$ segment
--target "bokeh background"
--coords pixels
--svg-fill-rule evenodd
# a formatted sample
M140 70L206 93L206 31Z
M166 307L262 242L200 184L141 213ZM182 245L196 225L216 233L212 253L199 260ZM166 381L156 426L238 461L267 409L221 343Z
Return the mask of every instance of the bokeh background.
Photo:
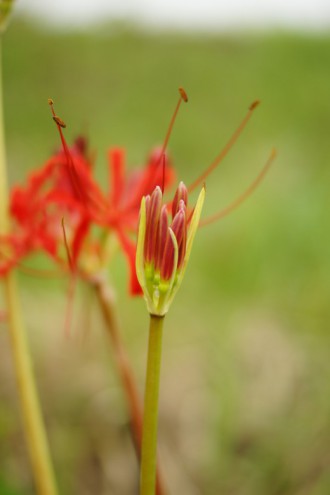
M330 491L330 327L329 187L330 65L329 6L314 1L313 13L290 1L291 17L254 16L258 1L237 10L236 21L224 23L225 14L210 15L212 22L189 23L189 14L180 25L175 14L144 17L133 10L128 16L106 17L90 25L91 13L78 21L79 6L74 1L76 16L55 16L61 4L21 3L4 40L5 106L10 183L23 182L29 172L44 162L59 144L46 99L53 97L58 114L66 121L68 141L85 132L97 154L97 176L107 189L107 150L116 144L126 148L129 167L143 164L151 148L162 141L177 98L177 86L184 86L191 100L180 112L169 148L179 178L189 183L210 164L256 97L263 101L246 130L222 165L207 182L205 216L227 205L252 181L275 145L279 156L260 188L232 215L199 231L185 280L166 320L160 404L159 445L169 494L201 495L328 495ZM129 495L137 492L138 468L130 437L126 408L103 325L92 293L82 284L75 298L71 337L64 334L68 281L32 278L20 273L22 302L35 364L35 370L61 494ZM23 435L6 323L0 323L0 495L31 495L35 493ZM127 296L127 266L120 252L108 273L116 290L124 338L143 394L148 320L143 300ZM36 265L45 263L39 258L28 260ZM42 17L47 5L52 15ZM203 12L212 11L206 2Z

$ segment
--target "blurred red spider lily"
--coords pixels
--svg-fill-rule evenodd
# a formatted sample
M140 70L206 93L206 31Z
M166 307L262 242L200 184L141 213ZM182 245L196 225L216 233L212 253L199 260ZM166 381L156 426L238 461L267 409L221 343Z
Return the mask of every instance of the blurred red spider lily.
M91 226L97 225L109 232L115 233L128 260L130 268L130 294L139 294L141 290L136 278L135 265L135 243L130 236L136 232L141 198L153 190L163 177L162 168L159 164L159 149L152 152L145 167L134 170L126 175L125 168L125 154L123 149L118 148L110 150L108 156L109 160L110 190L108 196L103 192L94 179L92 173L93 169L88 150L87 141L83 138L78 138L70 149L63 138L63 150L54 154L41 169L33 172L24 186L17 186L12 189L10 200L10 215L12 222L11 234L0 238L0 275L4 275L8 270L20 264L21 260L34 251L41 250L49 255L63 266L67 265L62 255L63 247L63 232L61 222L64 217L67 231L66 247L70 252L70 268L84 275L84 269L79 263L82 253L89 250L94 255L102 251L102 240L94 241L89 237ZM174 180L174 171L166 156L165 187Z
M25 185L13 187L10 194L9 209L11 224L11 231L8 235L0 237L0 275L4 275L12 268L20 264L21 260L33 252L40 250L49 255L57 261L61 261L59 250L62 241L60 219L62 215L70 212L72 219L78 223L79 217L76 212L76 205L72 198L70 181L66 181L62 171L64 154L60 151L52 156L43 167L31 173ZM80 162L84 160L81 139L77 139L72 148L72 152ZM86 161L83 167L87 167Z

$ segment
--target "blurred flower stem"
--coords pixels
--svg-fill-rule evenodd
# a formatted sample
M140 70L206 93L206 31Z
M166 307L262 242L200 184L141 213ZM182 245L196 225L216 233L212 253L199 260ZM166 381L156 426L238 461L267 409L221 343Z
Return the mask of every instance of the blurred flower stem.
M133 438L139 459L141 457L142 435L142 406L138 391L138 389L132 368L119 331L119 325L113 290L106 282L104 278L99 277L93 281L96 293L111 342L116 366L121 380L129 411ZM165 495L164 485L160 471L159 464L156 468L156 461L155 459L156 481L156 495Z
M161 359L163 326L164 316L150 315L149 340L148 351L144 409L141 465L140 495L154 495L155 491L156 467L157 445L158 413L159 390Z
M18 385L25 433L31 460L37 495L56 495L57 493L47 440L36 389L29 349L21 316L21 310L16 281L15 273L11 271L4 278L4 289L7 308L8 323L12 350ZM0 37L0 235L5 235L9 230L8 211L8 189L6 161L2 82L2 37Z

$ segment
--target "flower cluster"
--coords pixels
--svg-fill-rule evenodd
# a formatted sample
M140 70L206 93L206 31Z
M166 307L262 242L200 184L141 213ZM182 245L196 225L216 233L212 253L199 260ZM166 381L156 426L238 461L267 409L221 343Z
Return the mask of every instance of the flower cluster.
M54 154L41 168L33 172L24 186L17 186L12 189L10 199L11 232L0 237L0 277L7 273L33 252L39 250L47 254L63 268L73 270L85 277L93 276L105 267L109 261L109 238L115 237L128 261L130 274L130 294L139 294L143 292L150 313L161 316L165 314L181 282L190 255L192 242L199 224L205 191L203 186L193 211L188 205L188 194L204 181L224 158L243 130L259 102L255 102L250 106L246 115L225 146L212 163L188 188L181 182L178 187L171 205L163 204L163 193L173 182L176 174L165 152L180 104L188 101L185 91L180 87L180 97L172 117L162 148L155 149L150 155L145 166L127 173L125 169L125 151L120 148L111 149L108 154L110 188L108 194L104 192L93 177L93 159L86 138L78 137L70 148L67 144L62 131L66 124L55 114L53 101L49 100L53 118L57 126L62 144L62 149ZM263 178L275 156L274 151L266 164L250 187L227 208L204 220L204 224L212 222L229 213L248 197ZM95 239L94 225L99 228ZM171 207L172 213L171 222L168 215Z
M126 175L125 168L125 154L122 148L110 149L108 156L111 188L107 195L103 192L93 177L93 165L86 139L79 137L70 149L64 140L63 150L56 153L39 169L33 172L24 186L16 186L12 189L10 200L11 233L0 238L0 275L4 275L15 266L19 265L30 254L39 250L47 254L63 267L67 265L63 252L64 240L61 222L64 217L70 252L72 266L82 273L87 270L88 263L82 264L82 257L86 261L88 251L99 254L99 270L106 250L106 237L111 234L115 234L129 263L130 271L130 292L135 295L141 292L136 276L135 267L135 241L131 237L137 229L141 198L152 191L163 179L159 156L160 151L156 149L150 154L146 166L134 170ZM166 188L174 181L174 171L165 154L166 170L163 183ZM100 226L103 231L96 240L92 240L91 229L94 225Z

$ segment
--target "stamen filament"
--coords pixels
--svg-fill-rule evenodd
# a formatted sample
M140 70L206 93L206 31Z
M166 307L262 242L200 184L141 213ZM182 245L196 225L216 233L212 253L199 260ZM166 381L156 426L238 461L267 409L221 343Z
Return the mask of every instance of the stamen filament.
M49 97L48 102L51 109L52 115L58 129L63 148L67 161L67 168L70 180L75 193L80 202L84 205L88 205L89 204L95 208L98 213L106 215L108 211L108 206L101 196L95 197L95 191L92 189L87 191L77 171L68 146L64 137L62 130L66 125L61 118L56 115L54 108L54 104L53 100Z
M52 115L58 129L63 148L65 155L67 159L69 173L72 185L79 199L83 201L86 199L74 166L74 164L68 147L62 131L63 124L66 126L62 120L56 114L54 108L54 104L53 100L49 97L48 102L51 109Z
M181 87L179 89L180 96L175 108L174 112L170 121L169 127L168 127L163 144L160 155L160 159L162 157L166 150L172 131L178 112L182 102L187 102L188 98L186 93L184 89Z
M75 267L72 256L71 257L70 249L68 243L65 226L64 217L63 217L61 221L61 223L63 234L64 243L68 261L69 266L72 273L75 271Z
M161 188L162 194L164 194L165 182L165 175L166 159L165 155L163 152L162 159L162 181Z
M205 180L211 173L223 160L227 155L230 150L236 142L242 133L250 119L254 111L260 103L260 101L256 99L250 106L246 115L243 119L230 138L224 147L208 168L188 187L188 192L192 191L199 185L205 181Z
M68 296L66 313L65 322L65 334L68 338L70 335L70 330L72 326L73 312L73 304L77 278L76 277L77 273L75 264L72 257L68 243L65 226L64 217L61 222L62 226L65 247L71 274L69 286L68 291Z
M162 180L161 187L162 193L164 193L165 181L165 167L166 163L165 152L171 135L176 118L182 102L188 102L188 97L186 92L183 87L179 87L179 91L180 95L179 99L177 103L168 128L165 137L161 150L158 160L156 164L157 166L161 160L162 162Z
M244 202L254 191L258 186L265 176L277 155L276 149L273 149L266 163L255 179L245 191L229 205L217 213L205 219L200 221L199 226L200 227L210 224L218 220L223 218L228 215Z

